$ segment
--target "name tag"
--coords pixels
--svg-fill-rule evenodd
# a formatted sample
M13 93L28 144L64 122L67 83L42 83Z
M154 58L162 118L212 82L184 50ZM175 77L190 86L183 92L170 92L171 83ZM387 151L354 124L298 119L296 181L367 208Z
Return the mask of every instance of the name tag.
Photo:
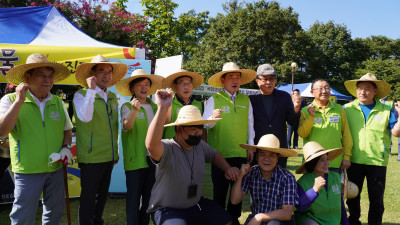
M331 116L330 119L330 123L338 123L339 121L339 117L337 116Z

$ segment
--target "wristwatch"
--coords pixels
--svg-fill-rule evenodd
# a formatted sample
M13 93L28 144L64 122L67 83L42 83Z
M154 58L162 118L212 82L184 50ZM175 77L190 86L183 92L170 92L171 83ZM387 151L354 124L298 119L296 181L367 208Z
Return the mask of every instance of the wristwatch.
M67 144L68 145L62 145L62 148L69 148L67 149L71 150L71 145Z

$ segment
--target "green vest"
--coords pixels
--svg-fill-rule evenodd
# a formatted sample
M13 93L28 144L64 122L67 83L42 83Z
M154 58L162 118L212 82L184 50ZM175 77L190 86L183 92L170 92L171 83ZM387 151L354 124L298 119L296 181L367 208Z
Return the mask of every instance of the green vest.
M353 102L345 105L345 109L353 141L352 155L350 159L352 163L380 166L387 166L389 157L388 151L390 151L391 136L388 128L391 106L385 105L380 102L379 99L375 98L376 105L371 111L365 124L364 116L359 105L359 100L357 99Z
M26 94L26 98L20 109L14 129L9 134L10 153L12 168L12 172L27 174L38 173L53 172L62 167L62 163L57 162L49 165L49 156L53 153L57 153L61 150L64 137L64 129L66 118L65 112L63 108L63 101L59 97L52 95L50 100L46 102L44 113L44 122L39 107L28 91ZM17 94L13 93L8 95L11 102L14 102Z
M82 122L78 117L76 113L76 107L74 107L74 114L76 121L76 136L77 158L79 163L98 163L114 161L118 159L118 103L116 95L112 92L109 92L107 104L98 94L96 94L94 104L94 110L92 120L88 122ZM78 92L84 96L86 95L87 89L83 89L78 91Z
M328 171L328 193L323 186L319 192L319 195L309 208L304 211L300 212L296 210L294 214L296 224L302 224L305 220L310 219L315 220L318 224L329 225L339 225L341 221L341 182L339 173ZM302 187L305 192L314 186L315 179L318 175L311 173L306 173L296 182Z
M145 109L141 107L135 119L134 125L131 129L126 131L122 130L121 133L121 137L123 150L124 164L124 168L126 171L135 170L148 167L146 156L147 149L146 151L145 141L148 128L148 122L147 115ZM157 110L157 106L148 97L147 100L150 103L154 113L155 114ZM123 103L132 111L132 107L130 102Z
M183 106L178 100L176 97L174 97L172 102L171 115L171 123L175 122L178 116L178 114L180 110ZM170 139L174 138L176 134L175 130L175 126L171 126L169 127L165 127L164 130L163 135L163 139ZM193 100L192 105L197 106L195 107L199 108L200 112L203 113L203 110L202 103L196 100Z
M230 97L223 89L222 91L213 95L214 103L214 109L222 109L221 120L216 122L215 126L208 131L208 143L225 158L241 157L246 159L247 155L246 150L241 148L238 144L246 144L248 140L248 124L249 102L249 97L238 92L235 101L235 106L234 106Z
M315 111L315 117L313 122L313 126L308 136L303 139L303 145L310 141L314 141L317 142L325 149L342 148L342 111L343 109L341 105L330 102L324 114L319 110L317 105L314 100L312 104L316 106ZM338 157L331 162L329 167L334 168L340 168L341 163L343 158L343 153ZM306 106L302 110L308 118L309 117L309 113Z

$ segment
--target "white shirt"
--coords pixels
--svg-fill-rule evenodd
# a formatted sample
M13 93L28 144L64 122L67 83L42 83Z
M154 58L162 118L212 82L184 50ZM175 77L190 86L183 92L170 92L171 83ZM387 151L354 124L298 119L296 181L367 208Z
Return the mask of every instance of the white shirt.
M88 89L85 98L81 93L77 92L75 94L73 100L74 105L77 116L82 122L89 122L92 120L94 109L94 103L96 94L97 94L107 102L108 98L108 90L104 91L98 87L96 86L95 90L89 89Z
M0 101L0 117L4 115L8 110L11 107L12 103L8 96L6 95L2 97ZM51 98L51 93L49 92L46 98L41 102L33 94L32 95L28 89L29 94L32 96L39 108L42 116L42 121L44 121L44 113L47 100L48 102ZM64 131L67 130L71 130L73 127L73 125L69 116L68 112L64 103L62 105L63 107L66 119L64 127Z
M254 129L254 123L253 110L251 102L249 100L248 124L248 144L250 145L254 145L255 132ZM213 111L215 107L213 97L210 97L207 101L205 105L205 108L203 114L203 120L212 119ZM208 129L209 129L214 127L216 123L210 123L212 124L207 124L203 126ZM225 93L227 93L231 98L233 95L236 100L237 92L232 95L227 91L224 88Z
M149 126L151 122L154 117L154 113L152 108L151 105L152 104L141 104L141 107L143 107L146 113L147 118L148 122L148 124ZM123 128L123 122L126 117L127 119L128 113L129 115L130 110L126 105L122 105L121 110L121 124Z

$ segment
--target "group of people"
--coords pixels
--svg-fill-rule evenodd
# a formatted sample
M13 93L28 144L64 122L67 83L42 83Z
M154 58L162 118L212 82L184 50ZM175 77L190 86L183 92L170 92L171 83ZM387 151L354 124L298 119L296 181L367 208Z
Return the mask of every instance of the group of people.
M120 126L127 192L126 199L126 224L149 224L150 213L155 224L239 224L242 198L249 192L251 196L251 212L245 224L333 224L360 224L360 195L347 200L350 215L348 219L342 194L341 173L347 170L349 180L355 183L361 192L364 181L367 177L370 204L368 224L381 224L384 209L383 198L391 135L400 136L400 126L391 107L380 103L379 99L389 95L390 85L369 73L357 80L346 81L344 85L357 100L342 106L329 101L330 89L329 82L321 78L312 82L313 103L301 108L301 98L295 93L290 94L275 89L276 71L270 64L260 65L257 70L241 69L234 63L226 63L222 70L208 79L208 85L224 88L208 99L205 105L192 97L192 91L203 83L203 77L197 73L181 70L164 78L139 69L134 71L129 78L124 78L128 70L126 64L110 62L99 54L91 62L79 65L75 74L77 82L84 88L75 93L73 100L76 129L77 158L81 173L81 193L79 205L79 224L104 224L102 216L106 202L113 167L119 160L118 135ZM9 135L10 155L15 181L14 202L10 217L12 224L34 224L39 199L43 192L42 224L59 224L65 208L62 163L71 160L72 123L63 101L49 92L53 84L68 77L71 73L63 65L50 62L43 55L36 53L29 56L26 63L10 69L6 76L7 81L17 86L15 93L5 95L0 102L0 136ZM287 138L287 124L296 129L304 141L303 153L304 161L295 172L303 175L297 182L294 175L286 169L287 157L298 156L298 151L289 148ZM212 163L213 200L201 197L205 173L205 163ZM249 96L239 93L239 87L255 80L260 89L259 93ZM106 89L115 85L118 93L132 98L119 109L116 94ZM395 103L395 110L400 113L400 103ZM207 142L202 138L207 129ZM150 95L155 95L155 101L151 100Z

